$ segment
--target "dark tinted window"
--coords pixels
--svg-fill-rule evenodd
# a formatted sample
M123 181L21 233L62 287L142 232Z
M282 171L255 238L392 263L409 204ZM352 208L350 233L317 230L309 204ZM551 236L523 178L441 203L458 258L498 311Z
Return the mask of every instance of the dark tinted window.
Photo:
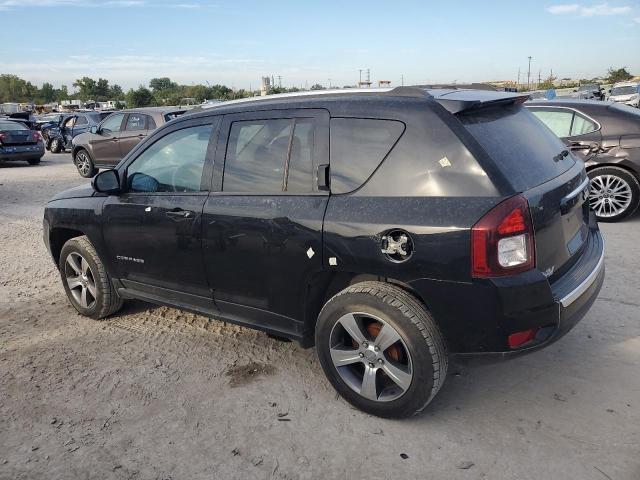
M292 139L291 151L287 176L286 191L292 193L308 193L313 191L313 157L315 138L315 121L312 119L295 119L294 133Z
M482 109L459 115L459 119L492 159L517 191L523 191L543 183L567 171L574 163L573 156L569 155L560 161L554 161L554 157L567 148L560 139L526 109L520 106Z
M274 119L270 120L242 121L232 123L227 148L224 172L223 190L232 192L274 193L282 192L283 188L285 161L287 156L292 124L292 119Z
M134 113L129 114L126 124L125 130L130 131L137 131L145 129L145 119L146 115Z
M404 124L398 121L348 118L332 118L330 126L331 143L330 152L331 192L336 193L347 193L360 187L372 174L392 148L404 131Z
M157 129L156 124L154 120L151 116L146 116L147 122L147 129L152 130Z
M88 123L87 119L85 116L81 115L77 117L76 121L75 126L87 125Z
M201 190L201 182L208 144L212 129L211 124L202 126L192 127L172 132L159 139L139 156L127 169L127 181L131 192L192 192Z

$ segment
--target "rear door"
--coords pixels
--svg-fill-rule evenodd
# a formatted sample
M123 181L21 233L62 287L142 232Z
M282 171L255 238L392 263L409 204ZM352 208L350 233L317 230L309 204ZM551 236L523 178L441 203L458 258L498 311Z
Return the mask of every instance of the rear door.
M148 132L148 115L140 113L129 113L126 118L124 129L121 131L119 144L121 157L126 156L141 140L147 136Z
M123 126L125 115L124 113L115 113L106 118L100 125L96 134L92 134L89 142L92 147L93 159L97 166L108 165L112 166L117 164L121 158L119 143L121 132Z
M247 318L263 327L296 332L296 321L303 318L305 293L312 275L322 268L322 224L329 193L319 189L316 180L318 167L329 163L329 116L326 110L300 109L296 110L244 113L224 116L216 154L213 190L206 202L203 215L203 241L205 265L210 286L219 308L231 317Z
M485 151L509 184L514 193L522 193L528 200L535 232L536 250L536 266L548 276L566 269L576 261L588 235L589 216L588 193L588 180L583 162L577 161L577 157L568 152L565 144L523 107L514 105L470 112L459 115L460 120Z

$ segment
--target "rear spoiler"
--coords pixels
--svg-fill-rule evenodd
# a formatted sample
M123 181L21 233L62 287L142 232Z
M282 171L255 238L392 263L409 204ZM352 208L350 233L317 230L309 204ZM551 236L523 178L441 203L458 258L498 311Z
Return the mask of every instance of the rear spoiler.
M453 114L495 106L504 105L520 104L529 99L529 94L523 93L518 93L472 90L438 90L428 90L432 98L444 107L448 111Z

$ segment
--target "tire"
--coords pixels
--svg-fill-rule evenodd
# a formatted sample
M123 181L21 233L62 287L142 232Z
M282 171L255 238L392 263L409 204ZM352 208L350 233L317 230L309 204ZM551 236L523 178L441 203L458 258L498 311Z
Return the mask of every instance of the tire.
M79 149L74 155L74 163L80 175L85 178L92 178L99 170L95 168L93 161L88 153L85 149Z
M388 418L400 418L413 415L421 411L430 403L441 387L445 379L448 366L447 350L443 336L431 316L422 304L411 294L396 286L380 282L363 282L348 287L331 298L321 310L316 327L316 351L322 367L329 381L342 397L357 408L373 415ZM359 330L354 336L346 331L354 332L353 325ZM376 341L383 343L378 350ZM355 338L359 336L363 337L360 342ZM380 334L387 340L380 340Z
M40 164L41 160L41 158L33 158L28 160L29 165L36 165Z
M119 310L123 306L123 301L117 293L103 264L90 241L86 236L71 238L64 245L61 251L59 263L59 269L64 289L71 304L82 315L98 320L106 317Z
M60 140L56 138L55 138L51 140L49 148L51 152L56 154L61 152L62 150L62 146Z
M640 184L637 178L630 172L622 168L614 166L605 166L592 169L587 173L591 181L590 196L590 206L596 215L598 222L615 222L620 221L632 215L637 210L640 203Z

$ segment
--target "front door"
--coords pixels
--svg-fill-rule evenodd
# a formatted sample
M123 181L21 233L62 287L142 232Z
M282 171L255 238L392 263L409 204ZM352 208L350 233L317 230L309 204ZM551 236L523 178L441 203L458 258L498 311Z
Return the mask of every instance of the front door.
M202 211L211 177L211 154L208 150L215 130L212 119L200 119L178 123L134 158L121 172L125 179L124 193L107 198L103 211L103 234L114 276L122 281L125 287L158 295L188 294L211 298L207 284L201 249Z
M120 154L123 159L143 138L147 136L148 131L147 120L148 116L140 113L129 113L125 122L125 126L120 135L119 145L120 147Z
M206 271L218 308L227 315L263 328L298 333L304 313L304 298L310 278L322 268L322 225L329 192L319 190L315 179L318 165L328 164L328 112L324 110L300 110L246 113L224 116L216 154L213 188L205 204L203 216L203 246Z
M99 125L97 133L90 136L92 137L89 141L92 147L93 159L96 165L106 165L113 166L117 164L121 158L120 154L119 139L123 121L125 114L121 113L117 113L109 116Z

